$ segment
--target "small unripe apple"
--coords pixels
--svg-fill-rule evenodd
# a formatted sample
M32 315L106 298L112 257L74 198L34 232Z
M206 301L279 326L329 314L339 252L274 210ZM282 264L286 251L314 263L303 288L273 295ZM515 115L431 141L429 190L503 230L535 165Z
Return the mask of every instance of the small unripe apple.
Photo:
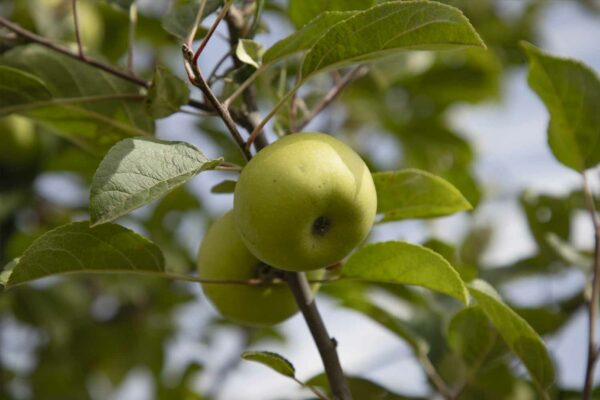
M244 168L236 185L234 196L234 211L237 228L248 249L259 259L278 268L291 271L309 271L329 266L341 260L366 238L373 224L377 206L377 197L371 173L360 156L344 143L328 135L320 133L296 133L282 138L260 151Z
M40 146L40 142L33 123L29 119L16 115L9 116L0 118L0 165L12 171L16 171L25 168L29 167L34 164L39 154Z
M285 283L257 285L235 284L202 283L203 292L223 317L237 323L253 326L272 325L281 322L295 314L298 310L294 297ZM199 278L209 280L248 281L252 279L270 280L278 272L264 264L248 251L236 230L232 210L212 224L206 233L199 250L197 261ZM316 279L321 277L324 271L315 271L308 276ZM317 290L315 285L312 290Z

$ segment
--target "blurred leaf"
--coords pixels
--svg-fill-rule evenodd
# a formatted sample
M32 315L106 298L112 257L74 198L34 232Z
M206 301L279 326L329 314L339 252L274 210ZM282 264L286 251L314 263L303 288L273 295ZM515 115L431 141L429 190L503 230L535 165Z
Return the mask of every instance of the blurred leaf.
M6 66L0 65L0 115L6 114L10 114L12 109L16 106L39 101L49 100L52 96L44 82L34 75L28 73L21 70Z
M547 235L551 233L556 235L564 240L569 240L570 234L570 207L567 200L562 198L548 195L542 195L536 196L526 191L520 198L520 202L525 212L529 226L530 232L541 250L549 250L549 245L546 239Z
M226 194L233 193L237 182L233 180L225 180L215 185L211 188L211 193L220 194Z
M322 36L318 40L306 55L302 65L302 79L306 79L317 72L327 69L368 61L403 50L435 50L457 48L467 46L485 47L478 35L469 22L458 9L434 2L416 2L390 1L360 12L354 16L336 24Z
M325 12L321 14L301 29L294 32L287 37L278 41L264 53L263 60L265 64L270 64L296 53L308 50L314 45L315 41L337 23L357 14L357 12Z
M378 196L378 212L383 214L382 222L392 221L410 218L430 218L452 214L457 212L471 209L470 204L456 188L441 178L427 172L414 169L405 169L407 170L380 172L372 173Z
M33 242L13 267L11 274L3 274L1 283L7 288L37 279L57 274L76 272L108 272L112 273L125 272L146 273L151 274L162 273L164 269L164 261L161 251L152 243L136 233L118 225L106 224L93 228L89 226L89 222L85 221L62 226L49 231Z
M579 251L570 244L562 239L557 235L553 233L548 233L546 236L546 241L551 248L566 262L570 264L581 268L586 271L590 271L590 266L593 265L593 260L591 255L585 254Z
M99 166L92 183L90 191L90 211L92 223L95 225L111 221L153 200L162 196L204 170L214 169L222 160L209 160L197 149L189 143L160 141L155 139L126 139L115 145L108 153Z
M262 351L247 351L249 352L244 352L241 356L244 360L257 362L262 364L283 375L291 378L295 378L295 369L291 362L286 359L280 355L272 352Z
M365 9L375 5L375 0L289 0L288 13L290 19L297 28L305 27L307 23L312 23L317 18L330 11L345 11Z
M450 345L473 370L477 370L482 364L489 353L497 341L497 333L490 324L486 316L480 308L472 306L459 311L453 316L448 326L447 339Z
M262 56L264 51L261 44L255 41L247 39L240 39L236 47L235 53L237 57L240 61L244 63L252 66L258 69L262 61Z
M457 271L440 255L422 246L397 241L368 244L352 254L343 267L342 276L346 278L376 282L415 285L422 286L451 296L466 304L468 300L467 290Z
M395 393L369 380L360 377L346 376L346 380L349 386L350 391L355 399L374 400L425 400L425 398L421 397L406 396ZM320 374L309 379L306 383L312 386L318 386L327 391L331 395L326 374Z
M173 3L169 13L163 17L162 25L165 30L171 34L182 40L185 40L194 24L196 16L198 12L200 3L198 0L181 0ZM223 2L223 0L207 0L202 19L204 19L218 8ZM200 33L201 29L197 31Z
M6 53L0 59L0 63L23 71L36 77L46 85L53 99L103 98L108 98L102 101L85 101L51 104L43 103L38 107L31 109L35 102L24 106L23 113L45 127L68 139L89 151L96 153L103 153L115 143L125 137L151 135L154 130L154 121L147 116L142 100L108 100L111 96L128 95L135 95L139 93L139 87L91 66L37 45L29 45L17 48Z
M600 162L600 110L600 81L594 71L584 64L578 61L556 57L543 52L531 44L523 42L522 46L529 59L529 69L528 82L530 86L540 97L548 109L551 118L548 128L548 141L554 155L564 165L578 171L593 167Z
M148 96L146 100L146 107L150 115L155 118L163 118L179 111L180 107L188 103L190 91L186 83L177 77L165 67L157 66L154 73L154 78L148 91Z
M504 304L495 290L485 281L477 280L468 285L470 292L486 315L494 325L507 344L521 360L531 375L532 379L537 383L542 390L549 388L554 382L554 368L543 341L525 320Z

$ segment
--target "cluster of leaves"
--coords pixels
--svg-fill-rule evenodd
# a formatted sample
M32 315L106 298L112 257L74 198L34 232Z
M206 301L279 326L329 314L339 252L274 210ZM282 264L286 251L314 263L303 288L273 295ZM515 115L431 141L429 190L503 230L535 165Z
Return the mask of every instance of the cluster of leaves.
M137 14L136 43L148 43L153 65L136 67L137 75L152 78L149 85L135 83L56 51L10 35L0 36L0 115L21 114L32 120L43 140L43 155L23 176L12 176L0 193L0 265L5 265L0 280L8 289L0 297L0 332L11 324L31 328L43 338L34 348L34 368L21 372L0 360L0 396L11 397L23 384L34 398L91 398L95 380L108 378L115 387L139 366L150 372L158 398L204 398L191 390L191 378L210 366L191 364L178 378L167 381L163 375L166 344L176 333L172 318L180 306L195 301L191 287L159 278L180 277L194 269L193 255L177 240L178 224L185 218L212 217L202 205L204 200L182 186L197 174L231 163L244 164L237 149L216 118L201 117L197 133L212 141L224 158L209 159L191 144L154 139L155 119L174 117L190 104L190 90L169 60L189 32L200 3L193 1L175 1L168 10L152 7ZM277 133L293 131L310 120L311 112L339 81L340 71L349 75L348 66L369 63L369 72L352 83L333 106L338 108L312 123L325 131L343 132L344 139L355 144L374 171L394 170L374 173L381 222L433 218L471 209L482 200L482 191L473 174L473 151L470 143L449 127L445 117L454 104L497 99L503 72L529 58L531 86L547 104L552 116L549 132L551 146L559 161L579 172L600 162L597 106L600 93L597 77L581 65L547 56L528 43L520 49L519 40L534 41L535 22L545 2L533 1L511 22L501 17L491 1L404 2L291 0L287 3L261 1L232 3L246 10L247 28L230 50L236 61L214 81L221 81L223 99L247 79L256 79L258 102L284 105L301 84L304 91L293 99L297 106L276 114L273 127ZM574 265L589 269L589 255L570 246L570 214L583 204L581 192L566 198L524 195L521 202L539 250L536 255L508 266L487 270L480 261L490 235L474 228L461 244L450 244L432 237L421 245L397 241L362 246L345 262L338 282L324 285L321 293L383 326L408 345L427 374L432 390L466 399L522 399L576 395L554 385L554 366L539 335L556 333L584 303L583 292L539 308L509 307L494 288L531 275L560 273ZM127 55L131 1L83 2L93 33L83 33L88 55L116 64ZM10 19L59 43L75 40L72 25L54 23L70 18L69 0L54 6L39 2L9 1ZM69 172L90 188L89 221L77 222L88 210L87 202L68 206L47 200L33 187L34 178L55 172ZM277 354L245 352L244 359L261 362L320 393L328 388L322 375L301 383L290 363ZM264 51L254 35L265 30L271 18L284 18L298 30ZM407 398L357 376L349 380L355 398ZM126 272L136 275L67 277L38 286L19 285L42 277L69 272ZM243 328L244 348L280 335L275 329L249 330ZM412 312L407 320L375 301L375 293L384 293ZM397 154L388 163L365 145L374 140L390 141ZM204 340L209 344L225 323L215 318L206 322ZM205 15L220 9L222 1L207 1ZM111 222L120 217L147 237ZM526 367L528 379L513 366L514 355ZM230 193L232 184L226 180L213 191ZM404 50L462 49L456 51L417 53ZM129 213L159 198L142 213ZM243 109L242 99L232 104ZM198 29L198 38L208 30Z

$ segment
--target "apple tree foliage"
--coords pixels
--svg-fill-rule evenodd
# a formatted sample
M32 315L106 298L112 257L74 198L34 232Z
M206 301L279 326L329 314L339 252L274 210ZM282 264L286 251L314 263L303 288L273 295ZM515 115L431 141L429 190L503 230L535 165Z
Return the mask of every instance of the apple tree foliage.
M446 120L450 109L459 103L479 103L500 98L503 75L515 68L528 68L528 83L549 110L548 144L559 162L579 173L600 163L600 84L597 73L579 62L558 58L536 47L536 27L548 2L530 1L507 19L492 0L396 1L356 0L231 0L140 2L121 0L77 0L78 30L73 25L73 1L7 0L0 4L0 116L18 115L33 122L40 142L34 162L15 170L0 158L0 323L0 339L16 328L28 341L30 366L22 369L0 356L0 398L83 399L109 398L133 371L141 369L149 373L154 399L214 399L240 359L261 363L309 389L307 395L330 399L325 375L298 379L295 366L280 354L245 349L268 348L268 341L286 341L279 327L247 328L226 321L211 312L194 339L210 347L225 330L238 332L241 358L229 361L226 369L206 361L187 363L180 372L166 374L167 346L181 334L174 319L181 308L199 304L194 281L195 250L187 247L178 227L191 217L200 224L217 218L205 204L215 200L190 189L189 182L210 174L223 177L208 196L230 195L245 159L213 105L189 81L181 51L202 8L202 21L196 32L193 51L208 34L217 14L227 6L230 12L210 40L211 50L199 55L224 58L216 72L202 71L220 102L227 101L233 121L246 140L264 116L272 117L266 128L270 139L305 127L334 134L359 152L372 170L378 198L377 225L420 219L429 236L420 244L401 241L371 242L360 247L329 274L318 295L371 320L406 344L428 378L429 390L446 398L489 399L580 398L580 389L562 388L556 379L557 366L543 340L563 329L586 304L588 293L584 290L537 307L520 307L502 299L502 289L525 278L557 276L575 268L587 276L592 275L593 252L573 247L572 219L586 207L583 190L562 197L524 193L518 199L537 247L535 254L511 264L489 268L482 259L495 227L479 225L471 212L486 201L486 182L479 182L474 172L475 153L471 143ZM54 173L69 177L78 190L90 194L62 202L47 198L36 182ZM438 239L425 220L463 212L467 235L452 243ZM163 118L173 121L194 118L193 133L210 145L210 153L185 142L164 140ZM417 399L388 389L361 376L347 376L353 398ZM203 392L193 383L205 373L220 378ZM408 314L375 301L383 294ZM382 157L374 143L384 143L393 156ZM238 98L230 97L243 85L248 89ZM0 354L7 352L8 340L0 340ZM363 348L351 351L368 352L368 337Z

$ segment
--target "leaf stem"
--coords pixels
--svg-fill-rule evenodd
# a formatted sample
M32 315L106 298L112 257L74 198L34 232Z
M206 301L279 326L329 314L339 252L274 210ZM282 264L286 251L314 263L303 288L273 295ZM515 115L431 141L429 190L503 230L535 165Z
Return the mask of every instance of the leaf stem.
M325 371L335 400L351 400L352 396L348 387L337 353L337 343L335 339L329 336L325 325L318 310L308 281L305 274L301 272L287 272L286 279L290 288L303 315L316 344L325 368Z
M257 69L236 89L234 93L229 96L223 103L225 108L229 108L232 102L244 92L244 90L248 88L250 84L252 84L255 79L265 70L268 65L264 64Z
M600 292L600 217L596 209L592 192L588 180L587 173L583 170L583 186L586 205L590 214L594 229L594 259L591 296L588 305L588 350L586 370L582 399L589 400L592 392L594 371L596 364L598 360L599 352L596 335L596 323L598 311L598 304Z
M1 16L0 17L0 25L20 36L24 38L72 58L79 60L89 65L99 69L145 88L149 88L149 82L146 81L128 72L124 72L109 65L88 57L86 56L81 56L78 52L74 52L65 47L55 43L48 39L25 29L18 25Z

